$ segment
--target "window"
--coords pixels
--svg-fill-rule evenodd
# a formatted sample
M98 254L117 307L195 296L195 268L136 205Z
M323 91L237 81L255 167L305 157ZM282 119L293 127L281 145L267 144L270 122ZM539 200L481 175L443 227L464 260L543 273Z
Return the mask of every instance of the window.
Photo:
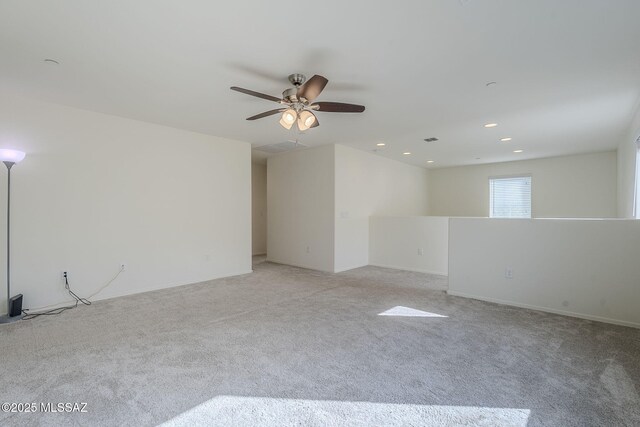
M490 218L531 218L531 175L526 176L520 176L493 178L489 178L490 188Z

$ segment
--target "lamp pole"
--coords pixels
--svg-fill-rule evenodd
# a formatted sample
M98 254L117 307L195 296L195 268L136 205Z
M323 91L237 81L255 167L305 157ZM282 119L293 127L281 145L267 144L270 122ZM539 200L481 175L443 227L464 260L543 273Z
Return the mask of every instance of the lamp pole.
M9 149L0 149L0 160L4 163L8 170L7 189L7 214L6 255L6 275L7 297L7 314L3 316L0 316L0 324L4 323L8 323L19 320L23 317L19 315L11 316L11 292L10 287L11 283L10 256L10 238L11 192L11 171L13 166L21 161L25 158L25 153L20 151ZM19 304L21 305L21 295L19 295L20 300Z
M7 232L6 236L7 248L7 264L6 268L7 276L7 316L9 316L10 308L10 300L11 296L10 291L10 211L10 200L11 178L11 169L15 162L7 161L2 162L6 165L8 171L7 188Z

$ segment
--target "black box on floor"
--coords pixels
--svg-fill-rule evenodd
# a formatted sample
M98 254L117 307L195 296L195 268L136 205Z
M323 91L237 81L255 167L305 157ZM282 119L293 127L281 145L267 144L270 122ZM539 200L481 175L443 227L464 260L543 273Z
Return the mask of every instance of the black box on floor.
M22 294L18 294L10 299L9 302L9 315L10 317L14 317L20 315L22 312L22 304L23 296Z

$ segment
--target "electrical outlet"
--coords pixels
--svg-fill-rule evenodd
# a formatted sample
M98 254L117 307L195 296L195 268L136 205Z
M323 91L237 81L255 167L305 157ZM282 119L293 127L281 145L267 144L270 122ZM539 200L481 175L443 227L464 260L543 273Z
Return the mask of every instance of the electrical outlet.
M424 252L423 248L418 248L418 255L422 256L423 254L424 256Z
M505 275L504 273L505 278L509 279L513 279L513 269L509 267L508 266L505 270Z
M68 277L68 273L67 271L63 271L62 273L62 277L63 283Z

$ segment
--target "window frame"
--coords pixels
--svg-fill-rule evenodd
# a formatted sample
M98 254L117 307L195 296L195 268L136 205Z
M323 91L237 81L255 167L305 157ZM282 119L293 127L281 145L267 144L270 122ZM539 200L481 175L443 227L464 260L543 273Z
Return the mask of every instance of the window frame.
M488 185L489 210L488 217L491 219L534 219L533 188L533 173L516 173L518 174L498 175L489 176L487 181ZM530 217L496 217L492 216L493 210L493 200L491 188L491 184L492 180L507 179L512 178L530 178Z

